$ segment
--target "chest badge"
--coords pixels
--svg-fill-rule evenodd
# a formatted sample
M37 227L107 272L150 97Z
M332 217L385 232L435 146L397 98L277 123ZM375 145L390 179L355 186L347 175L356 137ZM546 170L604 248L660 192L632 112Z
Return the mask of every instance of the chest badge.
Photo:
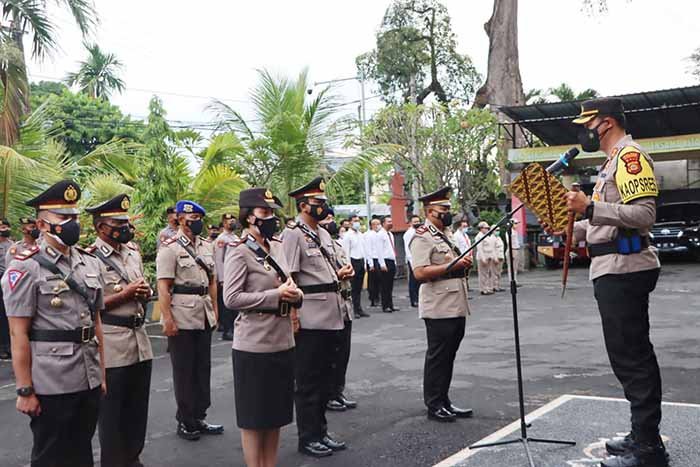
M56 296L51 299L50 304L53 308L60 308L63 304L63 303L62 299L57 296Z
M121 292L123 289L122 285L121 284L117 284L113 286L113 291L117 293Z

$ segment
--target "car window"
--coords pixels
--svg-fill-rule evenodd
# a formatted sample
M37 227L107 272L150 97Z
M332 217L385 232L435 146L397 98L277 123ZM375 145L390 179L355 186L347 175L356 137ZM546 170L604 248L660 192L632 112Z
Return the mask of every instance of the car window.
M677 222L681 221L700 222L700 204L694 203L690 203L686 204L680 204L661 206L657 208L657 223L668 222Z

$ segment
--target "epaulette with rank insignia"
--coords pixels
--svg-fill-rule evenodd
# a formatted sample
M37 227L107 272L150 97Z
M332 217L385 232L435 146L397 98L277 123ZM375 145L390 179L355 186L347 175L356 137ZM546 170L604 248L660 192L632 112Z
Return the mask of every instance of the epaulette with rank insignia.
M92 245L85 248L84 247L84 251L90 254L94 254L94 253L97 248L97 246L96 245Z
M14 246L9 249L9 253L12 257L13 256L16 254L17 250L18 249Z
M420 225L416 230L416 234L420 234L421 235L426 233L427 231L428 233L428 227L425 225Z
M270 241L274 241L279 242L281 243L282 241L281 239L275 236L271 238Z
M175 242L176 242L177 238L175 237L171 237L162 241L162 245L169 245Z
M246 235L234 241L228 243L227 246L236 247L237 247L245 243L248 237L248 235Z
M82 247L76 246L76 248L79 252L87 254L89 256L94 256L93 252L95 251L94 249L90 250L91 246L89 247L84 248Z
M14 256L15 257L13 258L18 260L23 261L30 258L36 254L40 251L39 245L35 245L35 246L29 249L26 249L19 253Z

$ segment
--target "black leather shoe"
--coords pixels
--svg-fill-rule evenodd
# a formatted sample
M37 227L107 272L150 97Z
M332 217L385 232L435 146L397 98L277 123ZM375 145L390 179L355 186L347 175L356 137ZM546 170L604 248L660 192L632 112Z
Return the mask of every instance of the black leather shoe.
M414 307L418 307L418 303L412 302L410 306L416 308Z
M347 408L341 401L333 399L334 400L329 400L326 405L327 410L338 412L342 412L346 411Z
M391 313L394 311L390 308L384 308L383 311L385 313Z
M338 451L345 450L347 447L345 442L335 440L328 435L327 435L322 438L321 443L333 451Z
M613 456L618 456L626 454L631 451L634 445L634 438L632 433L628 433L624 438L615 438L606 442L605 446L608 453Z
M628 453L621 456L613 457L607 459L601 462L601 467L668 467L668 455L662 442L654 446L646 445L640 445L634 441L634 445Z
M193 427L189 427L183 423L179 421L177 429L177 435L181 438L192 441L200 439L201 434L199 430Z
M0 360L11 360L11 356L10 352L6 351L2 351L1 353L0 351Z
M428 410L428 419L440 422L456 422L456 416L451 412L442 407L436 410Z
M344 394L342 394L337 398L338 402L342 403L347 409L353 409L357 407L357 403L358 402L347 399Z
M371 315L367 313L363 310L359 310L361 311L358 313L360 317L370 317Z
M391 310L394 312L399 312L400 310L400 309L395 307L391 307Z
M473 417L473 410L470 408L466 409L462 409L454 406L455 405L450 404L449 406L445 407L447 411L448 411L454 414L456 418L469 418Z
M318 458L327 457L332 455L333 451L323 443L316 441L311 441L313 442L300 443L298 447L298 451L303 454Z
M224 426L220 425L210 424L205 421L207 420L198 420L198 428L201 433L207 435L216 435L224 433Z
M226 341L233 341L234 337L232 332L224 332L221 338L221 340Z

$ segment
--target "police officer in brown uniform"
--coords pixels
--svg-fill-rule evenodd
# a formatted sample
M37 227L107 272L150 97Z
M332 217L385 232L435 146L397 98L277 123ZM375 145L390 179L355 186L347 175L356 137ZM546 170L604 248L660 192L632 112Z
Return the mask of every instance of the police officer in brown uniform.
M335 375L331 397L327 404L327 409L333 411L344 411L357 408L357 402L349 399L344 395L347 370L351 352L351 341L353 316L352 281L354 277L354 274L340 282L341 306L345 326L341 333L341 345L337 355L337 360L335 364ZM351 264L338 238L339 230L334 217L334 212L332 208L327 218L318 224L329 233L333 239L338 261L341 266Z
M101 390L105 392L103 358L100 344L103 340L99 314L103 309L103 284L101 280L99 259L75 246L80 236L77 203L80 197L80 187L70 179L57 183L27 203L37 210L37 226L43 233L41 242L29 251L19 253L10 263L2 281L5 304L10 321L12 336L13 365L17 388L17 409L31 417L30 427L33 433L32 466L84 467L93 465L91 440L96 428Z
M165 241L158 252L156 260L159 301L161 307L163 330L167 337L173 372L173 381L177 407L178 435L184 439L197 440L203 434L223 434L223 426L208 424L205 419L207 410L210 406L211 342L211 333L217 322L216 293L217 285L214 268L213 252L211 243L199 237L203 227L202 218L207 212L194 201L182 200L175 205L180 229L177 236Z
M162 244L167 240L176 236L177 236L179 227L177 219L176 208L173 206L166 208L167 223L166 227L161 230L158 236L156 243L156 248L159 249Z
M248 232L241 240L230 243L225 261L224 298L225 305L240 311L236 323L232 354L237 422L240 429L245 459L247 466L276 466L280 428L292 422L294 381L294 331L295 307L301 302L303 295L291 278L281 243L274 235L277 230L277 218L273 213L283 205L267 188L254 188L241 191L239 203L241 222Z
M105 310L101 316L103 326L105 363L108 392L101 402L99 421L99 433L102 467L137 467L142 465L139 460L145 441L148 413L152 362L153 354L150 341L144 325L146 300L151 296L150 287L144 278L142 261L139 252L129 245L133 236L129 223L130 198L125 194L121 194L96 206L85 209L93 216L93 224L98 236L93 246L87 249L101 261L101 275L105 285L104 294Z
M36 226L36 220L32 217L20 217L19 222L21 226L22 239L16 242L14 242L7 252L5 259L5 265L7 265L16 254L21 253L25 250L29 250L35 246L40 233Z
M6 219L0 219L0 278L4 273L6 266L10 262L5 259L9 256L9 251L13 248L13 243L10 238L11 232L11 223ZM8 320L5 312L4 305L0 303L0 355L0 359L6 360L10 358L11 354L10 349L10 336ZM0 291L0 301L2 303L2 294Z
M631 409L631 433L623 439L616 439L605 444L609 453L616 456L603 462L603 467L667 466L667 454L659 433L662 394L660 372L649 334L649 296L656 286L660 265L655 249L649 245L649 231L655 221L658 190L651 158L625 131L626 122L622 100L615 98L602 98L583 102L580 116L573 122L579 125L579 141L586 152L604 151L607 157L600 170L591 200L579 191L566 194L569 208L585 217L575 224L575 241L586 240L591 258L590 274L601 317L606 348L613 371L622 385Z
M222 328L223 332L222 340L230 341L233 340L233 325L236 315L235 310L230 309L224 304L223 298L224 262L229 245L239 240L238 236L233 232L236 224L236 217L230 213L226 213L221 216L221 224L222 228L221 232L214 241L214 256L218 286L218 300L219 322Z
M296 382L295 399L300 452L315 457L324 457L346 448L345 443L333 439L328 433L325 413L326 405L332 394L335 371L333 367L337 359L337 353L340 349L344 324L339 282L353 276L351 265L338 266L335 243L326 230L319 227L318 223L327 217L330 209L326 201L324 180L318 177L306 185L288 194L295 199L299 215L297 224L284 235L283 246L289 267L295 281L304 294L304 302L299 311L300 329L297 335L295 377Z
M447 271L447 264L461 252L444 231L452 222L452 218L449 186L419 198L423 204L425 212L425 223L417 229L409 245L412 257L414 275L421 283L419 291L419 315L425 322L428 345L425 359L423 389L428 418L442 422L453 422L457 418L467 418L472 416L472 410L459 408L453 405L448 394L452 378L455 357L465 333L466 317L469 311L467 293L466 272L473 262L469 254L457 263L451 271Z

